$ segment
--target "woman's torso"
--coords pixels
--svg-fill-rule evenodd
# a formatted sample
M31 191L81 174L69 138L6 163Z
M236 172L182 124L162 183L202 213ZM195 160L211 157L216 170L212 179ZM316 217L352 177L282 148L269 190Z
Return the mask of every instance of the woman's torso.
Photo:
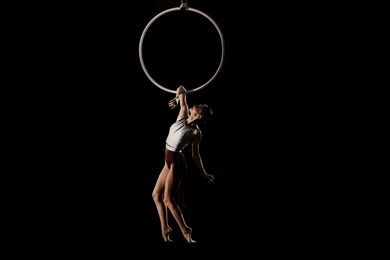
M195 126L187 125L185 120L189 117L187 116L182 116L184 117L179 118L170 128L168 136L166 140L166 149L167 149L174 152L181 152L188 144L192 142L192 138L193 132L198 128Z

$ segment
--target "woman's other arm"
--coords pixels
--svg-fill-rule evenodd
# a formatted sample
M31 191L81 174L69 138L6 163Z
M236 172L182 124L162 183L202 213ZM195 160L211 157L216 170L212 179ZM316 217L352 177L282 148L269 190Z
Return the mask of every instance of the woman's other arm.
M207 178L209 183L213 183L215 179L214 178L212 175L206 173L205 169L204 169L200 154L199 150L199 146L201 139L202 135L200 130L195 130L193 135L192 154L193 159L196 166L204 178L205 176L206 180Z

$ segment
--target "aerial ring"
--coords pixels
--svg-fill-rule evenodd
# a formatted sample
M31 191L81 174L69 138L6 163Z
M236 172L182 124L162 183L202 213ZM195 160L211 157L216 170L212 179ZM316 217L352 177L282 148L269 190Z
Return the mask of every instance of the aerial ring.
M160 17L167 13L176 11L180 11L182 9L179 7L168 9L160 13L153 18L146 26L141 36L139 44L139 56L142 67L146 75L152 83L161 89L171 93L176 93L176 90L172 90L165 87L161 85L153 79L147 70L143 58L143 44L144 38L150 26ZM194 8L189 8L184 11L190 11L198 13L205 17L214 25L218 32L220 37L221 43L221 58L220 63L217 70L213 76L207 82L200 86L196 88L187 91L186 93L192 93L197 91L205 87L211 83L217 76L221 70L224 60L225 53L224 40L222 32L217 24L210 16L203 12Z

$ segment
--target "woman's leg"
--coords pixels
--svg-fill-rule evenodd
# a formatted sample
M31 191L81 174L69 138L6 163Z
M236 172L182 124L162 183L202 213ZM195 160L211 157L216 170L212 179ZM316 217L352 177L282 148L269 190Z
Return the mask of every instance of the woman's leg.
M157 208L161 224L162 234L165 241L165 242L169 242L173 241L169 238L169 234L173 231L172 230L168 225L167 210L163 200L164 193L166 180L169 172L167 165L165 165L160 174L156 183L152 196Z
M175 176L175 166L176 165L172 164L167 176L166 180L165 189L164 200L165 204L170 210L175 219L180 227L183 234L186 240L190 243L195 243L195 241L191 239L192 229L187 226L184 220L184 218L181 211L179 207L173 199L174 191L176 191L180 183L181 179L181 177Z

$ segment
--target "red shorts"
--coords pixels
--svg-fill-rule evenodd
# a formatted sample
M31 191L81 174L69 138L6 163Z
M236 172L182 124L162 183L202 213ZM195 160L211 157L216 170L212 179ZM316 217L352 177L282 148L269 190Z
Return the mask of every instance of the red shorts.
M175 175L177 172L178 176L176 177L181 177L187 172L187 168L186 161L184 154L181 152L173 152L166 149L165 152L165 161L167 165L168 169L170 169L172 164L176 165L175 166Z

